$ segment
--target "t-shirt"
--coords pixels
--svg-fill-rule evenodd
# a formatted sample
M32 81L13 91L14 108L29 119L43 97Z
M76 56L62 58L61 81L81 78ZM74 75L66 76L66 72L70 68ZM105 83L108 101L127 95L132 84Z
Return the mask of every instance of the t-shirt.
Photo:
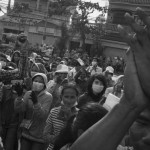
M102 68L98 67L98 66L94 69L93 70L93 66L90 66L88 69L88 70L91 74L92 75L98 74L102 74Z

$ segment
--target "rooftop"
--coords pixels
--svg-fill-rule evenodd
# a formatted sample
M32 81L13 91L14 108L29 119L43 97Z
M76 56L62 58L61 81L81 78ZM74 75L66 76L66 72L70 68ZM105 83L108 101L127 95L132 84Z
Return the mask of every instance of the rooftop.
M120 9L124 8L122 9L127 10L135 11L137 7L142 7L145 11L150 12L150 8L149 10L150 6L150 0L109 0L110 6L109 5L110 9Z

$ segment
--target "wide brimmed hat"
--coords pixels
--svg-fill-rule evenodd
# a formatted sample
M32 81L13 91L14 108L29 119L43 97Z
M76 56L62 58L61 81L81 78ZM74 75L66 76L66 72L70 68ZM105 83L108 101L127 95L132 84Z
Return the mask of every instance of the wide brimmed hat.
M69 70L68 66L61 64L59 65L58 65L55 73L68 73L69 71Z

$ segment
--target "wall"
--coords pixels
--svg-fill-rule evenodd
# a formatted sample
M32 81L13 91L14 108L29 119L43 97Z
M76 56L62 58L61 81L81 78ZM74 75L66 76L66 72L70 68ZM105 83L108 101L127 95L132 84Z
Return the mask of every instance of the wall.
M109 47L105 47L103 53L105 56L110 57L114 57L118 56L124 58L126 58L126 50L115 48Z
M33 44L34 45L38 43L38 44L42 44L43 35L41 34L32 33L28 33L28 38L29 42ZM56 38L54 36L50 36L50 35L46 37L45 43L49 45L53 45L55 42Z

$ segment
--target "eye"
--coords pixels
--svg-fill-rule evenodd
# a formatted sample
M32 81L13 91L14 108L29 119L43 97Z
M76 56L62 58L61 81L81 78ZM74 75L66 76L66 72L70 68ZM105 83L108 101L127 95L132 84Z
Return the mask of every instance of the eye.
M99 82L97 81L95 81L95 84L99 84Z
M71 99L75 99L75 96L71 96Z
M64 98L68 99L70 97L68 96L64 96Z

